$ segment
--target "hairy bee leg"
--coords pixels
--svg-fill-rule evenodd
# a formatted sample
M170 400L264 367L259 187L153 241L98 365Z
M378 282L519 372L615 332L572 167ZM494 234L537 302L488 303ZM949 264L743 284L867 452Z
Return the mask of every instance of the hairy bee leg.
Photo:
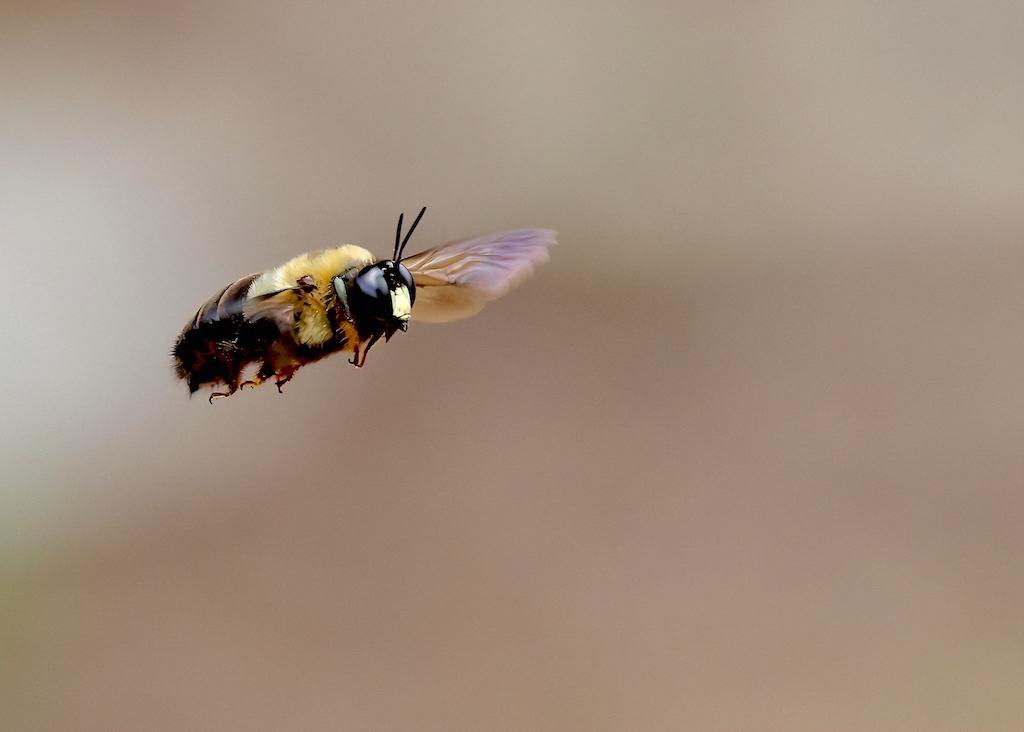
M349 363L355 366L359 367L363 364L360 358L361 344L358 342L356 342L353 349L353 356L349 359Z
M259 374L257 374L252 377L254 378L242 382L239 386L240 389L248 386L252 388L256 388L265 382L266 378L263 377Z
M229 381L223 381L228 391L222 392L212 392L209 398L209 403L212 404L215 399L222 399L227 398L234 394L239 388L237 375Z
M364 364L368 353L371 347L378 341L381 336L379 334L371 337L371 339L365 342L365 346L357 345L353 357L349 362L355 366L361 368Z
M284 370L277 375L277 379L275 383L279 393L283 393L282 386L292 379L296 369L287 369L289 370Z
M254 388L263 384L276 375L272 366L265 362L253 377L253 378L240 384L240 388L247 386Z

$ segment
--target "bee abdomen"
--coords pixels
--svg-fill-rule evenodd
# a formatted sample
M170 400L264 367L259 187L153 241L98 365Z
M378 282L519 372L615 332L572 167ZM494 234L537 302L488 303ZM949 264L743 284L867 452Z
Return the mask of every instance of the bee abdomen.
M189 383L190 392L195 392L201 385L223 383L232 391L236 390L243 369L250 363L263 360L271 344L279 332L275 324L267 320L246 321L243 316L246 292L257 275L252 275L241 279L225 288L201 307L194 318L180 335L173 350L176 375Z

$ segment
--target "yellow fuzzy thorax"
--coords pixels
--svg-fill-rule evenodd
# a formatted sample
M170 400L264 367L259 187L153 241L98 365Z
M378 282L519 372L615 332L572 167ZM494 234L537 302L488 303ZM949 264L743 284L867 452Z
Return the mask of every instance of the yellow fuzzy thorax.
M263 273L252 284L247 293L247 298L252 298L294 288L299 280L305 277L312 278L315 288L311 292L292 294L295 312L294 336L297 342L306 345L321 345L334 336L327 313L328 304L334 299L332 279L352 269L358 270L376 261L370 252L358 246L349 245L341 247L311 252L296 257L277 268Z

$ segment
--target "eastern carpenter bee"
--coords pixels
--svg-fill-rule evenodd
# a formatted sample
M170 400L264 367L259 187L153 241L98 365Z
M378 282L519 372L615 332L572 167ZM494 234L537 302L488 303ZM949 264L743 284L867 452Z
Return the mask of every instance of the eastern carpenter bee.
M300 367L338 351L352 352L351 363L361 368L369 350L382 336L386 341L399 330L406 331L410 319L431 322L446 322L472 316L488 302L505 294L531 274L535 265L548 261L548 248L555 244L555 232L545 229L522 229L454 242L403 258L404 249L424 213L424 207L402 240L402 218L400 214L392 259L376 261L370 251L351 245L305 253L274 269L245 277L226 287L204 304L181 333L172 351L177 376L188 383L190 394L205 386L224 388L211 394L210 399L228 397L244 386L257 386L273 378L279 391Z

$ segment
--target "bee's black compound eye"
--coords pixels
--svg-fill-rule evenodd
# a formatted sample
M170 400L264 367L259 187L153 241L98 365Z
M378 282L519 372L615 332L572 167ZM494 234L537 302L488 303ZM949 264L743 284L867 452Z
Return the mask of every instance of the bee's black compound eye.
M365 269L356 278L355 283L364 294L371 298L390 298L389 288L384 276L382 269L375 265Z
M411 273L405 266L398 262L397 268L402 279L408 288L411 302L415 301L415 288L413 279Z

